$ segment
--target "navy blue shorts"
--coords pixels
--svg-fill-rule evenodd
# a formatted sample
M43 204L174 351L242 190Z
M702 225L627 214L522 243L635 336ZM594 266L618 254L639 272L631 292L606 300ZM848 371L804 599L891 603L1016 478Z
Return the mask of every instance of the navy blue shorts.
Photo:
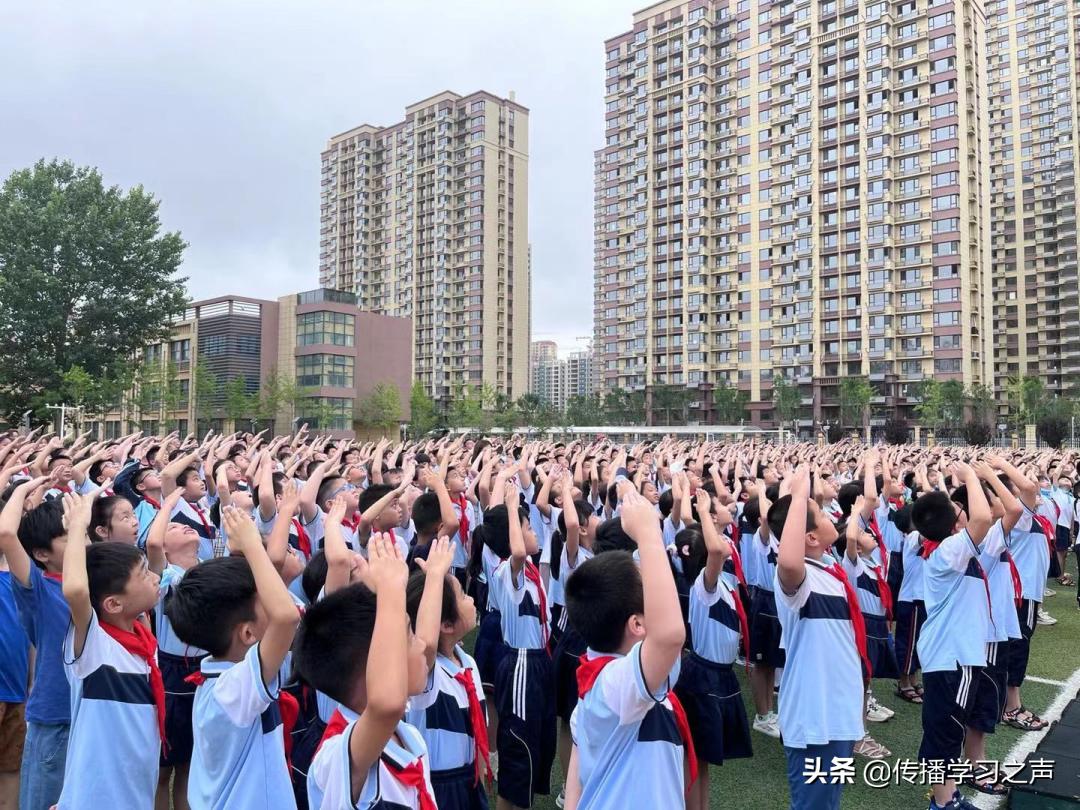
M483 687L487 690L493 689L499 662L505 646L502 641L501 618L499 611L493 610L485 614L481 620L474 647L473 657L477 664Z
M552 660L546 649L515 649L504 645L495 680L495 703L499 716L497 736L498 766L498 795L519 808L530 808L535 794L547 795L550 791L550 775L555 756L557 739Z
M899 602L899 593L903 577L904 568L902 552L889 552L889 557L887 583L892 596L892 602L895 607Z
M1055 547L1057 551L1068 551L1072 544L1072 538L1070 528L1058 525L1056 526Z
M894 651L900 675L913 675L920 667L916 648L921 628L926 619L925 603L921 600L895 602Z
M731 664L721 664L709 661L690 651L683 659L675 691L685 710L698 758L714 765L721 765L726 760L753 756L749 724L739 685Z
M971 710L976 701L976 696L981 684L981 667L959 667L949 671L923 672L924 691L922 709L922 737L918 757L923 762L938 760L945 762L958 761L963 757L963 744Z
M552 603L550 610L550 625L549 648L553 654L558 645L561 638L567 627L568 621L568 615L565 606Z
M753 663L776 668L783 668L786 659L785 652L781 647L781 628L776 609L774 592L761 588L755 590L749 621L750 627L750 650Z
M1037 622L1038 603L1031 600L1023 599L1017 609L1021 638L1009 640L1006 665L1007 673L1007 687L1020 687L1025 679L1030 653L1030 641L1034 633Z
M875 616L864 614L867 637L867 651L873 678L895 679L900 676L892 638L889 634L887 624L884 617Z
M1004 641L987 644L987 664L980 672L977 690L969 710L968 727L987 734L994 733L996 725L1000 722L1006 703L1006 688L1009 645Z
M578 702L578 690L576 674L580 661L580 656L585 653L587 645L578 632L571 627L566 629L556 647L553 658L554 666L556 711L557 716L567 724Z
M163 746L159 765L166 767L190 763L193 751L193 728L192 721L194 697L197 686L183 680L192 674L199 671L202 658L178 656L158 650L158 661L165 689L165 727L167 746Z
M488 799L483 780L476 782L475 765L471 763L460 768L431 771L431 780L435 801L439 810L488 810Z

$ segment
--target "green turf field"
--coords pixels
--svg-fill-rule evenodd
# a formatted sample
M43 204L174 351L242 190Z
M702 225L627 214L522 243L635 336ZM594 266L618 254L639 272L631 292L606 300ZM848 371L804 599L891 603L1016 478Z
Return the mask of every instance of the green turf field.
M755 756L711 769L711 807L739 807L757 810L782 810L788 806L785 759L780 741L751 731ZM1075 640L1080 634L1080 613L1077 609L1074 586L1065 588L1051 582L1058 595L1046 599L1045 608L1059 623L1053 626L1038 626L1032 644L1028 675L1055 681L1066 681L1080 666L1080 652L1076 649ZM896 716L885 723L869 724L871 733L893 753L891 759L916 759L921 733L921 707L907 703L894 695L895 681L873 681L874 692L879 701L896 712ZM856 784L845 789L841 807L862 810L903 810L927 807L928 788L911 785L893 785L885 789L871 788L860 780L864 759L856 759ZM1028 682L1022 689L1023 704L1041 716L1058 695L1060 686ZM1002 760L1024 733L999 724L996 734L988 736L987 749L989 758ZM538 810L556 810L554 798L563 777L557 760L552 774L553 796L539 797L534 806ZM753 712L744 670L738 669L749 716L752 720ZM1071 573L1076 576L1075 564L1070 560Z

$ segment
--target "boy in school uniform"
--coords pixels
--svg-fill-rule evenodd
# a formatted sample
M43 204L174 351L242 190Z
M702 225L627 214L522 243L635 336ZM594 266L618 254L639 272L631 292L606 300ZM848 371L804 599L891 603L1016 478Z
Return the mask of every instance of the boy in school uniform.
M3 554L0 552L0 809L13 810L18 806L19 778L26 730L25 715L29 669L29 653L30 643L19 617L13 591L14 585Z
M298 609L263 547L263 542L250 516L231 506L222 513L232 556L206 560L188 571L168 596L164 609L179 640L210 652L201 662L193 709L194 745L188 785L188 800L191 808L296 808L286 757L279 700L281 668L293 640L299 618Z
M425 559L435 538L443 536L456 537L458 530L458 518L445 483L439 475L430 469L425 469L420 474L422 482L427 490L414 501L412 507L412 523L416 532L415 543L404 553L412 569L416 559ZM459 559L459 554L455 545L455 560Z
M981 685L979 675L986 662L986 640L990 631L989 586L978 556L1000 554L1005 543L1000 523L994 523L988 502L974 470L963 462L954 463L954 475L967 489L967 511L963 510L943 491L921 495L913 504L912 521L922 538L922 555L925 560L924 589L927 617L921 631L917 648L925 683L922 714L923 735L919 751L921 761L956 761L961 757L967 721L981 700L993 699ZM933 785L929 810L970 810L974 807L957 789L955 780L948 779Z
M792 810L834 810L839 807L842 785L806 778L815 761L828 768L834 758L851 757L856 741L865 736L863 698L866 681L871 675L866 648L866 631L855 590L839 564L826 554L838 537L836 527L811 497L808 465L802 463L794 474L790 492L770 507L767 517L770 531L781 537L775 576L776 602L787 655L780 687L779 724L785 751Z
M412 634L406 610L408 567L390 537L373 533L368 544L368 560L360 564L362 582L339 590L312 605L305 614L296 643L296 664L305 681L340 704L337 712L307 773L310 810L351 808L398 807L416 810L436 810L426 744L419 730L402 720L410 694L422 694L428 682L424 642Z
M758 584L755 589L749 618L751 639L749 646L753 667L749 677L756 711L752 724L754 730L774 738L780 738L779 719L773 708L775 672L785 666L786 652L781 643L782 629L779 621L775 590L775 574L779 548L778 537L770 529L766 519L770 507L764 483L759 481L757 487L759 525L751 535L749 557L754 558L759 575Z
M27 810L50 807L58 801L61 793L71 720L70 689L64 670L63 643L70 621L70 611L61 589L66 534L61 503L57 501L44 503L24 515L24 506L28 495L48 481L43 477L23 481L12 492L0 515L0 550L7 560L15 604L21 621L36 651L32 686L25 710L26 728L19 783L20 809Z
M68 540L64 556L62 589L72 617L63 643L64 664L72 690L72 721L63 786L57 810L85 807L89 797L104 807L150 807L157 789L159 752L165 741L165 693L156 655L156 642L143 617L158 603L159 579L136 546L117 543L90 544L88 533L93 496L66 495L64 507L68 522Z
M460 646L461 639L476 626L476 610L472 599L465 594L456 578L448 576L454 556L454 544L444 536L432 542L428 555L409 579L406 605L416 634L424 643L430 675L427 687L422 693L411 697L405 720L421 732L428 749L434 797L440 810L488 810L485 780L491 778L490 751L487 733L487 721L481 680L474 661Z
M567 780L567 807L579 810L636 807L677 808L684 804L684 759L689 758L691 782L696 778L697 760L684 712L673 691L679 673L685 626L670 563L653 506L626 481L620 483L622 527L636 542L641 568L627 551L604 552L582 563L565 583L569 621L589 645L577 671L580 698L570 723L574 743Z

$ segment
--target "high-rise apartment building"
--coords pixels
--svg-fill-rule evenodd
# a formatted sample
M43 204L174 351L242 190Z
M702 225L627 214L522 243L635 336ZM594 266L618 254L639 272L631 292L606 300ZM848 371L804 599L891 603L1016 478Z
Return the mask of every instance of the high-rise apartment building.
M322 156L320 271L321 286L356 292L362 310L412 318L414 331L413 374L438 401L447 401L459 386L486 384L515 398L527 390L530 319L530 290L528 240L528 110L513 100L479 92L464 96L446 91L407 107L404 120L385 128L364 124L331 138Z
M639 390L668 385L698 389L694 418L711 422L712 389L728 383L749 393L752 423L773 423L773 375L785 375L802 393L802 427L840 421L840 380L857 374L870 378L877 415L910 413L912 386L927 377L985 383L990 377L989 193L985 21L981 1L790 0L761 5L744 0L666 0L634 14L633 29L606 42L606 141L595 161L595 344L600 386Z
M1080 32L1073 5L1063 0L987 0L987 14L989 26L987 71L990 102L991 195L993 268L995 370L999 392L1013 376L1039 377L1053 394L1080 383L1080 270L1077 263L1077 185L1080 174L1074 134L1080 114L1078 95Z
M593 395L596 391L595 367L593 353L591 349L570 352L566 360L567 372L566 397L576 396L585 397Z

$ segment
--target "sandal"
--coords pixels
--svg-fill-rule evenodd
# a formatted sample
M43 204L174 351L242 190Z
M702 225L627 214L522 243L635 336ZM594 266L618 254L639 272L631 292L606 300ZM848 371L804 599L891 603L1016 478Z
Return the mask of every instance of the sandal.
M891 756L891 752L881 744L875 740L869 735L867 735L855 743L853 750L853 754L857 756L862 756L871 759L881 759Z
M983 794L995 796L1001 796L1005 795L1009 792L1009 788L1005 785L999 782L990 781L995 775L994 771L989 769L980 769L975 771L969 779L965 780L971 787Z
M1050 724L1022 706L1015 709L1004 712L1002 721L1011 727L1024 731L1035 731L1042 730Z
M912 686L921 698L924 694L924 689L922 684L918 683Z
M898 686L894 693L903 700L913 704L922 704L923 701L916 688L912 686L902 687Z
M1070 586L1075 584L1075 583L1071 576L1067 573L1065 573L1057 580L1060 585L1065 586Z

